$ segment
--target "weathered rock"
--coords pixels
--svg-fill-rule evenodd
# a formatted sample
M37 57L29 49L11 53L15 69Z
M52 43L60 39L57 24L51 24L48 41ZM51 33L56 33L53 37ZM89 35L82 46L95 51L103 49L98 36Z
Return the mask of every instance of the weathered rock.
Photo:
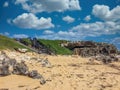
M51 68L52 66L50 62L49 62L47 58L45 60L41 60L41 63L43 67L46 67Z
M13 66L17 64L17 61L14 59L10 59L9 62L10 65Z
M4 66L0 66L0 76L5 76L10 74L9 71L9 66L7 65L2 65Z
M17 63L17 64L13 66L13 74L23 75L27 75L28 73L28 68L24 61L20 62L22 63Z
M28 75L30 77L36 79L40 79L42 76L36 71L38 70L33 70L29 72Z
M10 74L23 75L28 76L34 79L39 79L40 80L40 84L42 84L42 85L46 83L46 81L41 74L38 73L37 70L35 70L29 71L27 65L26 66L25 61L21 61L19 64L15 59L11 59L4 53L3 52L0 56L1 57L0 60L0 76L5 76ZM47 60L43 60L45 61L40 61L42 62L44 66L49 67L50 65L49 61Z
M90 58L90 60L96 60L101 61L105 64L107 64L113 62L117 62L118 61L118 57L117 57L113 55L101 55L103 54L96 56Z
M117 49L114 45L105 43L100 43L89 41L81 41L79 42L70 42L66 44L65 43L65 47L69 48L70 49L74 51L72 52L76 55L79 55L83 57L87 57L94 56L101 54L105 55L118 54L118 50Z
M28 76L34 79L40 79L40 84L42 84L42 85L46 83L46 82L42 75L41 75L36 71L38 70L31 70L33 71L29 72Z

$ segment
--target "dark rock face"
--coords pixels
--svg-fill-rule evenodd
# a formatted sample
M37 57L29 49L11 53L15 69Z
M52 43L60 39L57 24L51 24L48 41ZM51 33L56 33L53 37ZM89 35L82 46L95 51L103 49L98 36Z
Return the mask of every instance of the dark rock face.
M75 55L79 55L83 57L95 56L101 54L105 55L116 54L118 53L118 51L116 47L114 45L105 43L100 43L89 41L83 41L79 42L73 42L72 44L72 42L65 44L65 48L66 47L72 50L73 50L73 51Z

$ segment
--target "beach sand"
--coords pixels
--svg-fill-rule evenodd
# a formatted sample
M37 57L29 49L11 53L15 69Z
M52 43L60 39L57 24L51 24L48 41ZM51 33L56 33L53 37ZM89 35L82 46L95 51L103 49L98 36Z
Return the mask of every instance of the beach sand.
M46 82L44 85L41 85L39 81L40 80L30 78L26 76L16 75L12 75L1 77L0 78L0 90L120 90L120 62L114 62L107 65L106 65L99 61L90 62L88 59L89 58L83 58L79 56L61 55L54 56L46 55L41 54L41 55L33 53L29 53L23 54L13 51L14 52L6 51L9 57L14 58L19 61L22 59L20 58L26 59L25 62L29 68L29 70L36 70L45 78ZM37 58L48 58L49 62L53 65L52 66L51 68L43 67L40 62L37 61Z

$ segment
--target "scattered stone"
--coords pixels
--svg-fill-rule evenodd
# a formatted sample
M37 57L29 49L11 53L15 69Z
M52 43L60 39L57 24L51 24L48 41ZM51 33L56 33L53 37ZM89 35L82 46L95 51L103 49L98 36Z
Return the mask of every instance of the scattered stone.
M42 76L36 71L38 70L33 70L29 72L28 75L30 77L36 79L40 79Z
M41 63L43 67L51 68L52 66L50 62L49 63L48 58L44 59L46 60L41 60Z
M90 58L89 61L93 62L94 60L101 61L105 64L106 64L119 61L118 57L117 57L114 55L105 55L99 54L101 55L95 56Z
M38 70L35 70L29 71L29 69L27 65L26 66L25 61L21 61L19 64L15 59L11 59L3 52L1 52L0 57L0 76L5 76L10 74L23 75L28 76L34 79L39 79L40 80L40 84L42 84L42 85L46 83L46 82L43 76L36 71ZM43 66L48 67L52 66L51 65L49 61L47 60L43 60L41 61Z
M46 83L46 82L42 75L41 75L36 71L38 70L33 70L29 72L28 75L30 77L34 79L40 79L40 84L42 84L42 85Z

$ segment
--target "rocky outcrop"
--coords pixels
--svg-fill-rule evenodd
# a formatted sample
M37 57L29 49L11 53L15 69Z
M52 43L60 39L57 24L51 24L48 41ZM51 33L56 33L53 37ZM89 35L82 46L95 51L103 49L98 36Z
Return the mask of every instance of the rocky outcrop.
M23 39L14 39L25 45L36 50L37 51L39 52L37 53L43 53L50 54L50 55L54 53L49 49L49 48L44 45L36 38L30 39L32 38L26 38L27 40L27 41L26 41ZM29 41L29 43L27 42L28 41ZM19 51L21 51L20 49Z
M98 61L102 61L103 64L109 64L110 63L119 61L119 58L117 56L113 55L101 55L103 54L95 56L94 56L89 59L91 61L97 60Z
M10 59L4 52L1 52L0 57L0 76L6 76L11 74L20 75L28 76L34 79L39 79L40 80L40 84L42 84L42 85L46 83L46 82L42 75L40 74L35 70L29 71L29 69L27 65L26 66L25 61L18 62L14 59Z
M100 43L89 41L83 41L79 42L70 42L66 44L65 43L65 47L70 49L74 51L72 52L76 55L79 55L83 57L95 56L101 54L105 55L116 54L118 53L118 51L116 47L114 45L105 43Z

